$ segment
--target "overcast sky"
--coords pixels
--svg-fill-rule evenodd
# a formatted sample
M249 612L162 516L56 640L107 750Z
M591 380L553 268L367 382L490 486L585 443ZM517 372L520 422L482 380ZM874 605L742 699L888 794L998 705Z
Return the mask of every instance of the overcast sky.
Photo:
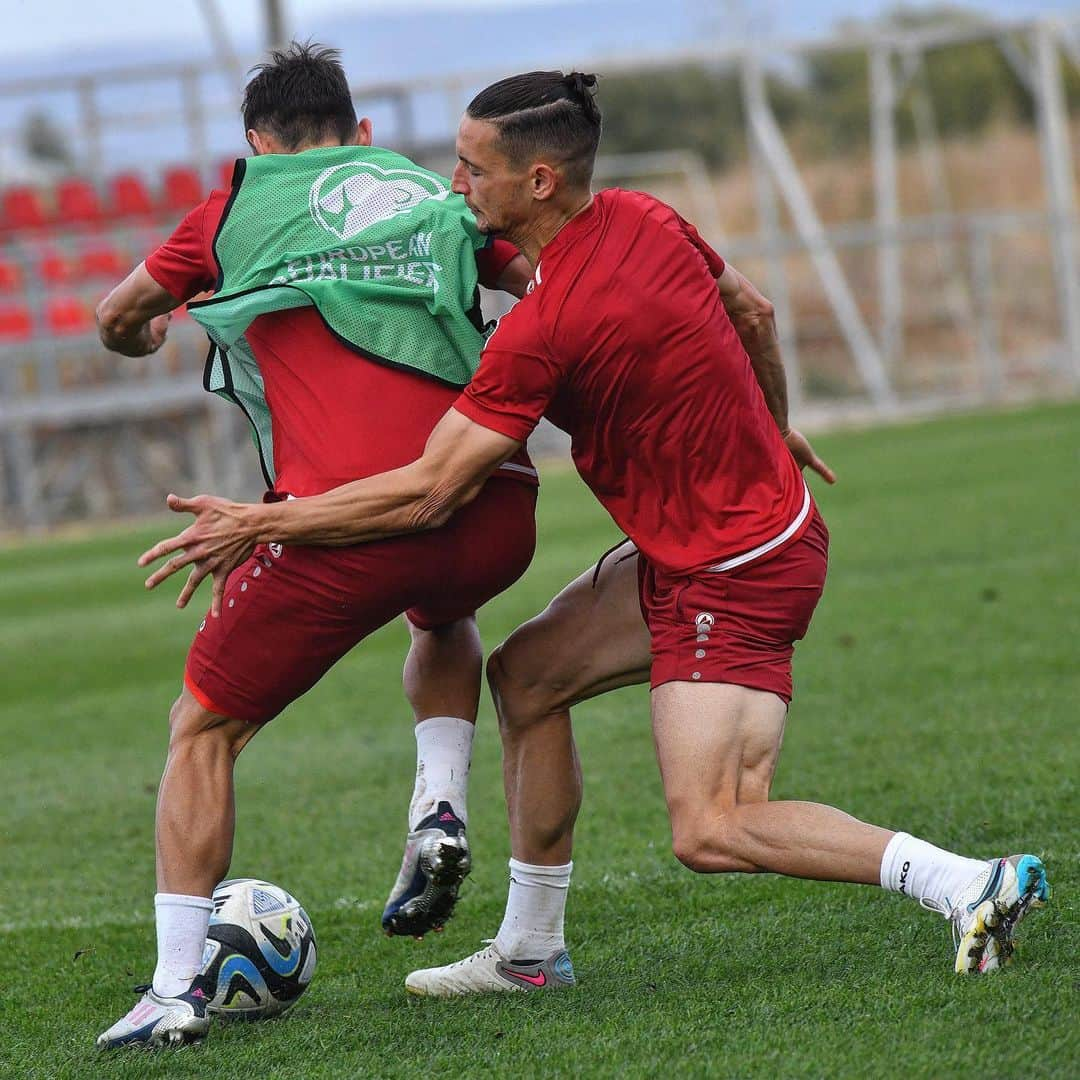
M123 45L168 37L202 46L208 41L203 0L168 0L164 2L133 0L0 0L4 33L0 37L0 57L24 56L29 53L75 50L80 46L115 43L119 63L145 58L125 53ZM731 10L770 11L766 24L782 32L787 14L797 12L800 32L824 33L842 17L868 17L897 6L897 0L698 0L703 19ZM284 0L289 31L303 37L306 23L336 12L376 12L383 9L398 14L432 8L443 10L496 8L505 10L526 5L539 7L551 0ZM215 4L236 47L244 52L244 41L259 41L262 36L263 0L216 0ZM959 4L999 16L1026 16L1042 11L1071 12L1080 10L1079 0L962 0ZM925 0L908 0L907 6L926 6Z

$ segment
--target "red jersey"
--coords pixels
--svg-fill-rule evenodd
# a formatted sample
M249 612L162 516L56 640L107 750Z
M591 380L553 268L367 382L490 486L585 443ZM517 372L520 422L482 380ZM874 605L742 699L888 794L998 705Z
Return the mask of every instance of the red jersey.
M316 495L344 483L406 465L421 456L433 427L452 405L459 392L412 371L392 368L359 355L331 336L313 307L261 315L246 332L260 371L271 416L276 492L301 496ZM229 196L217 190L185 217L168 241L146 259L146 268L155 281L180 301L214 288L219 271L211 246ZM481 283L492 287L504 268L517 253L511 244L499 240L476 254ZM535 485L537 474L524 450L500 470Z
M596 195L590 207L569 222L540 253L531 292L504 316L485 346L479 370L454 406L470 420L523 442L543 414L571 435L573 459L581 476L614 519L652 564L674 574L726 568L775 552L801 535L809 520L810 494L765 402L746 353L723 306L714 278L723 272L724 262L674 210L648 195L610 189Z

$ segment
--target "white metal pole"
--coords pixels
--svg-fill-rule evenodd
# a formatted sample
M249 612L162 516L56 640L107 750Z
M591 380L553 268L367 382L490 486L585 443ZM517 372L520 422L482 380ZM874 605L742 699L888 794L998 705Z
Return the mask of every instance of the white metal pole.
M873 402L881 409L890 409L895 403L895 396L877 346L865 323L823 226L788 149L765 95L764 80L759 64L751 63L749 67L747 110L753 135L791 213L796 228L814 263L842 333L851 350L854 362Z
M880 237L877 247L878 292L880 307L880 344L883 361L891 370L900 358L902 338L903 302L901 245L898 233L900 213L898 188L895 120L896 93L891 48L882 42L870 50L871 124L876 216Z
M802 377L797 344L794 313L785 265L776 190L760 148L748 122L747 139L759 224L759 230L768 265L768 291L774 310L781 353L788 376L788 395L790 412L797 414L803 399ZM748 52L741 67L744 101L748 103L759 90L758 73L750 70L759 63L754 53Z
M1048 19L1035 24L1033 36L1038 94L1038 112L1047 200L1050 217L1049 232L1067 359L1067 368L1076 384L1080 385L1080 288L1078 284L1075 236L1077 225L1073 167L1055 24Z

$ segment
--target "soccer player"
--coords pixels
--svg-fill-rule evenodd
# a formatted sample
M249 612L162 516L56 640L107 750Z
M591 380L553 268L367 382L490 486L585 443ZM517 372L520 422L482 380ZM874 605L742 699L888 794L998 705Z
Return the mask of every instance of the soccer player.
M438 525L466 506L490 471L520 447L543 413L570 433L577 471L635 546L578 579L494 653L487 666L502 730L513 858L506 916L492 945L453 965L411 973L405 986L416 994L444 995L556 988L575 982L562 927L581 783L568 712L572 705L618 686L650 681L653 731L678 859L698 873L763 872L876 885L906 894L952 922L958 971L991 971L1009 958L1015 924L1050 895L1043 864L1031 854L981 861L950 853L905 833L879 828L824 804L768 799L792 692L792 644L805 634L825 581L829 535L800 472L807 465L831 482L832 473L788 422L786 387L771 307L750 282L712 250L674 210L646 195L613 189L592 195L590 181L601 128L592 75L534 72L497 82L473 99L460 125L454 182L485 232L512 240L535 269L529 292L502 320L485 347L478 373L434 431L421 457L406 467L289 505L245 506L205 496L169 503L197 515L194 525L143 554L142 563L181 550L148 579L149 586L194 563L182 601L202 576L223 574L257 542L349 543Z
M353 478L382 472L418 457L431 431L473 373L483 341L476 279L522 292L531 271L510 244L491 244L446 180L372 144L370 120L357 120L344 73L334 50L295 45L261 67L246 88L243 115L254 157L238 163L230 192L217 191L187 215L174 234L100 304L98 315L104 345L129 356L153 352L163 342L171 309L207 289L216 293L195 312L214 342L206 383L240 405L251 421L272 500L313 495ZM171 710L169 748L157 809L157 963L152 984L132 1011L98 1038L102 1047L184 1041L206 1033L208 988L199 977L213 890L228 870L234 829L233 761L251 738L367 634L405 612L413 639L403 681L417 720L418 767L403 864L382 919L387 932L419 935L446 922L469 863L464 800L483 660L473 612L523 573L533 554L536 472L522 452L478 488L475 503L440 530L340 550L263 546L237 571L200 627L186 661L183 691Z

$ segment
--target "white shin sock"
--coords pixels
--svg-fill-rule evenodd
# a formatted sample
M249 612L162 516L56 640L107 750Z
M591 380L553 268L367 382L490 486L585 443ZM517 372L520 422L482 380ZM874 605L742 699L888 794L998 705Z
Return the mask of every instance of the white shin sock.
M505 958L516 960L542 960L565 948L564 931L564 913L573 862L558 866L543 866L522 863L512 858L509 862L511 874L506 911L494 943Z
M200 973L210 917L214 903L207 897L178 894L159 893L154 896L157 937L157 964L153 978L153 992L166 997L173 997L186 991L194 977Z
M880 881L883 888L909 895L919 901L925 901L944 914L948 914L962 892L986 867L986 861L971 859L951 853L905 833L896 833L887 845L881 864Z
M449 717L433 717L415 724L415 734L417 745L417 769L415 786L409 810L409 826L412 830L425 817L434 811L439 801L448 801L460 819L467 822L467 795L469 770L475 725L461 718Z

